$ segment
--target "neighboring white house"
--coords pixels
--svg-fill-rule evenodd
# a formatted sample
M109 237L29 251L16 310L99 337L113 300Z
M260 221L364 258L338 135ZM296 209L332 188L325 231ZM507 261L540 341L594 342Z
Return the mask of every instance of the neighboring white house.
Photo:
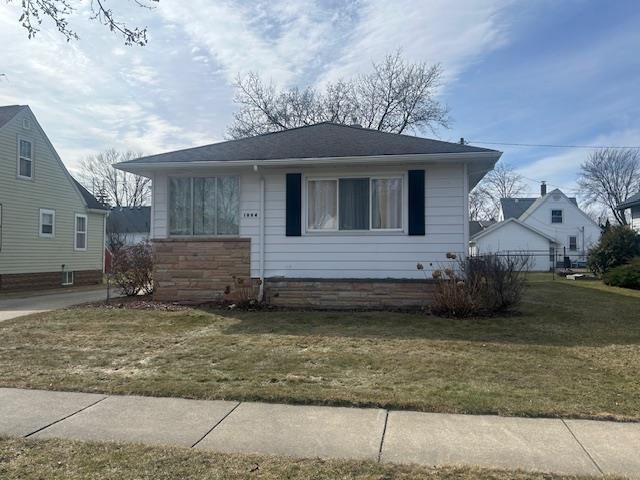
M629 225L638 232L640 233L640 192L625 200L624 202L616 207L620 210L630 209L631 219Z
M468 193L493 166L502 153L493 150L330 123L323 123L264 135L145 157L120 164L116 168L150 177L153 183L151 233L155 254L156 297L164 299L216 299L232 288L232 277L260 279L260 289L272 302L309 304L339 304L341 299L350 305L382 303L407 304L425 296L424 275L449 262L447 252L466 253L468 240ZM416 270L417 262L425 266L425 271Z
M72 178L28 106L15 105L0 107L0 290L46 288L64 285L76 285L102 282L105 220L107 212L88 191Z
M559 263L564 265L568 260L573 265L584 263L587 249L600 239L601 229L591 218L578 207L576 199L568 197L557 188L547 194L544 182L541 188L541 196L536 198L509 198L501 199L501 221L481 230L471 237L470 248L472 254L496 253L505 255L510 254L528 254L531 258L530 270L546 271Z
M150 222L151 208L148 206L140 206L138 207L115 207L111 208L107 221L106 231L107 235L107 247L111 247L115 244L128 245L134 245L150 239Z

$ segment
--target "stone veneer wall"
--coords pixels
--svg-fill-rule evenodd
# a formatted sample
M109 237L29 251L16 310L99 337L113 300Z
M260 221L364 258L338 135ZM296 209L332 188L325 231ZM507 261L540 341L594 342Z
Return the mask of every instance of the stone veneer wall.
M4 274L0 275L0 290L5 291L36 290L39 289L59 288L68 287L61 285L62 280L61 271L56 271L52 272L46 272L15 274ZM103 280L103 273L99 270L87 270L83 271L74 271L74 282L73 286L100 284Z
M270 305L293 307L328 308L368 308L372 309L425 307L431 302L435 289L435 282L426 280L376 279L304 279L270 278L265 280L265 292L267 301Z
M225 290L233 287L233 276L241 278L248 282L250 278L250 238L199 238L195 237L186 239L160 239L152 241L154 256L154 299L161 301L212 301L225 299Z

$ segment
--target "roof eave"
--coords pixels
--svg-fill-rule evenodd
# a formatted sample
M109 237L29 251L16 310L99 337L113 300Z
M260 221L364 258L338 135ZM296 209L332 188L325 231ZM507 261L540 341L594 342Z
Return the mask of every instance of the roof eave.
M404 163L456 163L477 160L497 161L503 152L471 152L424 154L383 155L371 156L289 158L258 160L254 159L221 161L166 162L140 162L132 161L115 164L115 168L132 173L144 174L144 172L163 170L191 168L227 168L253 166L277 167L284 166L308 166L344 164L363 164Z

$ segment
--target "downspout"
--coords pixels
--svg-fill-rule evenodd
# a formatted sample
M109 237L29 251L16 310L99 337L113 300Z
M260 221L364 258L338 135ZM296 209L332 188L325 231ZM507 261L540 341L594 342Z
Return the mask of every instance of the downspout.
M259 173L260 188L259 212L259 276L260 283L259 286L258 301L261 302L264 300L264 290L265 250L265 180L261 170L259 170L258 165L254 165L254 172Z
M463 173L464 177L463 182L463 194L464 198L463 205L464 210L463 213L463 243L464 241L462 256L462 260L464 260L468 257L469 253L469 177L468 164L464 162L463 167Z

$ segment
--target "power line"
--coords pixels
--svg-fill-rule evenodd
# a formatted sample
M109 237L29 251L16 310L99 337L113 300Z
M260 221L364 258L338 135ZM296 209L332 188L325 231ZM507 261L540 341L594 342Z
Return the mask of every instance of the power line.
M528 147L551 148L573 148L596 149L640 149L640 146L630 146L584 145L567 145L545 144L510 143L506 142L501 142L479 141L469 140L471 141L465 141L465 144L484 144L508 146Z

